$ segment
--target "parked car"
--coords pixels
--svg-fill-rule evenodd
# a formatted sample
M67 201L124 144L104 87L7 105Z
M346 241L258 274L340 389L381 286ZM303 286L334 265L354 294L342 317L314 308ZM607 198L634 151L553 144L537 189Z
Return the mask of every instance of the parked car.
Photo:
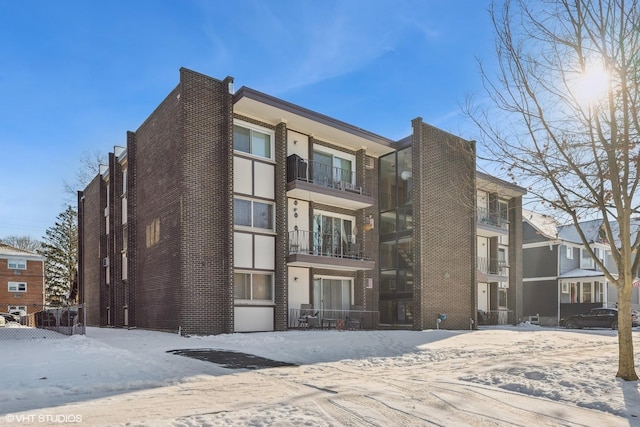
M0 327L1 327L5 326L6 322L5 318L2 316L0 316Z
M20 320L19 316L16 316L10 313L0 313L0 317L1 315L5 320L6 323L13 322L19 322Z
M590 327L596 327L617 329L618 325L618 310L613 308L594 308L584 313L575 315L569 316L560 320L560 325L570 329ZM632 314L632 327L640 326L640 320L637 312L633 311Z

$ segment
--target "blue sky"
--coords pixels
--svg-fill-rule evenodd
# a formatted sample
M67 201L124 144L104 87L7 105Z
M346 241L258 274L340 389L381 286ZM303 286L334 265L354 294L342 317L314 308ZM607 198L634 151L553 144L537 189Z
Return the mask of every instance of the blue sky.
M40 239L73 197L64 191L64 182L73 183L86 153L112 151L114 145L125 145L126 131L136 129L178 82L180 66L218 78L234 76L236 89L247 86L395 140L411 134L410 119L420 116L428 123L471 140L476 134L459 109L468 94L483 94L476 56L491 64L493 60L493 34L488 12L489 0L367 1L241 0L232 2L197 0L59 0L4 0L0 2L0 143L2 158L0 165L0 236L25 235Z

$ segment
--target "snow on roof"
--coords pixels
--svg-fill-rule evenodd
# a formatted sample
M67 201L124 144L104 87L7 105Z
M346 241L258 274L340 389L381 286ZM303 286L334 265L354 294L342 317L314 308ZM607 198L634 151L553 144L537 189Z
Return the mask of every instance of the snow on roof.
M601 271L594 270L574 269L563 274L558 277L561 278L579 278L604 277L604 273Z
M600 236L600 231L603 223L603 219L597 219L581 222L580 221L579 225L589 243L598 242L602 240ZM558 237L565 241L582 244L582 241L578 232L575 224L569 224L558 227Z
M0 257L4 258L11 257L19 257L33 259L39 259L44 260L44 257L34 252L29 251L17 248L1 243L0 244Z
M556 220L551 215L542 214L527 210L523 210L522 216L524 220L546 237L552 239L558 238L558 224Z

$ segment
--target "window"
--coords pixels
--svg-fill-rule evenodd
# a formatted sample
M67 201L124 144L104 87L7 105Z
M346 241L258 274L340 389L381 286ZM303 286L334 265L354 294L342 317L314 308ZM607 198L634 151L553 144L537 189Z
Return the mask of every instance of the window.
M324 278L316 278L314 281L314 309L323 310L349 310L351 304L352 286L352 279Z
M581 302L585 303L589 303L594 302L592 298L592 283L590 282L583 282L582 285L582 297Z
M264 301L273 302L273 275L269 273L260 273L234 272L234 298L237 300Z
M270 230L274 230L274 207L272 203L270 203L234 198L234 224L237 226L242 226Z
M593 269L594 267L594 262L589 253L586 249L582 248L581 249L581 253L580 268L585 269Z
M569 259L573 259L573 247L572 247L568 245L566 247L565 245L566 251L566 258Z
M8 262L8 269L19 270L26 270L27 266L27 261L24 259L9 259Z
M507 289L503 288L499 288L498 291L498 306L501 307L507 307Z
M258 131L250 128L234 125L234 150L270 159L272 158L271 138L270 134Z
M508 203L504 201L498 201L498 213L500 221L500 225L507 224L508 222Z
M126 250L123 250L121 254L122 267L121 276L122 280L127 280L128 276L128 261L127 254Z
M22 316L26 316L27 314L27 306L9 305L8 308L9 313L20 312L21 317Z
M124 169L122 172L122 196L125 197L126 197L127 191L127 184L128 174L127 169Z
M8 291L11 292L27 292L27 283L19 282L9 282L8 285Z

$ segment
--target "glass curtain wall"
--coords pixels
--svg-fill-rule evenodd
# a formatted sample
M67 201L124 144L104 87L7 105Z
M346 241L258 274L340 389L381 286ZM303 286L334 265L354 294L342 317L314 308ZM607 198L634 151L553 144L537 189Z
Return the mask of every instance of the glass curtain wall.
M388 324L413 324L413 271L414 267L413 252L413 224L412 191L413 184L412 169L412 146L380 158L379 198L380 212L380 259L381 277L380 300L380 322Z

